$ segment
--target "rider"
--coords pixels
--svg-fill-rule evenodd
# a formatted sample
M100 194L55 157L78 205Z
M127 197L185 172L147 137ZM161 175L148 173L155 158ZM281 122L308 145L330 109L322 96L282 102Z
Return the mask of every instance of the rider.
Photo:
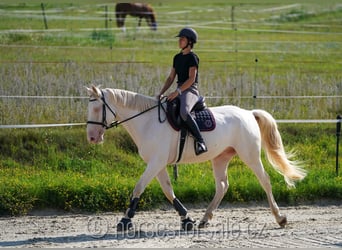
M198 81L198 74L199 58L192 50L194 45L197 41L198 36L195 30L187 27L180 30L179 34L175 37L179 37L179 47L181 51L173 57L173 66L169 75L165 82L163 87L159 94L159 99L165 91L171 86L177 74L177 86L176 90L168 95L167 100L170 101L174 100L175 98L179 98L180 102L180 117L185 122L193 136L195 137L195 154L198 155L208 151L197 124L193 117L191 116L190 112L199 99L199 92L197 87Z

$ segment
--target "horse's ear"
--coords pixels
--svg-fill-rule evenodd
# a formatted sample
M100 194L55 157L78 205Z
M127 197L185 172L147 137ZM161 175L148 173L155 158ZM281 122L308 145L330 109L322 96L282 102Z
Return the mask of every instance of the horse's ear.
M86 87L87 91L89 96L97 99L100 98L101 93L98 87L97 87L93 85L92 84L91 88Z
M85 87L87 91L89 97L90 96L92 95L92 91L91 88Z

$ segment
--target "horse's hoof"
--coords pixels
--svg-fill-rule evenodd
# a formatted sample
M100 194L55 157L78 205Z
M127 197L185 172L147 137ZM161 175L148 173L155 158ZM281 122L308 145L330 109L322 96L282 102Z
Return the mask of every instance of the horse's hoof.
M282 217L280 221L278 223L282 229L283 228L284 228L287 223L287 217L285 216L280 216Z
M190 217L187 218L182 220L182 225L181 225L183 230L186 231L188 231L193 230L196 221L191 219Z
M120 222L117 225L117 231L125 231L130 230L133 226L132 222L130 218L122 218Z
M210 223L207 221L200 221L199 226L198 224L198 228L204 228L208 227Z

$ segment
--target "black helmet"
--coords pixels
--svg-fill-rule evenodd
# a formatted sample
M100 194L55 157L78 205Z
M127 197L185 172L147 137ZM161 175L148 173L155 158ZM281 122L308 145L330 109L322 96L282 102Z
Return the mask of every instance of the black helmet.
M198 42L197 41L198 36L196 31L194 29L190 28L186 27L188 28L183 28L176 37L185 37L192 41L194 43Z

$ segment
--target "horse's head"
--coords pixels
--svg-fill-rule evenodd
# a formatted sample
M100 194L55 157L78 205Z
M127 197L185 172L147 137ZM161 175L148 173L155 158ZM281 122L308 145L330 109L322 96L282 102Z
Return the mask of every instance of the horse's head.
M103 138L105 130L110 127L111 122L113 121L116 115L112 108L107 104L105 96L105 90L101 90L97 87L93 86L91 88L87 88L88 93L90 98L89 100L88 109L87 134L87 138L90 143L99 143L103 142Z
M152 22L151 29L155 31L157 30L157 23L156 22Z

